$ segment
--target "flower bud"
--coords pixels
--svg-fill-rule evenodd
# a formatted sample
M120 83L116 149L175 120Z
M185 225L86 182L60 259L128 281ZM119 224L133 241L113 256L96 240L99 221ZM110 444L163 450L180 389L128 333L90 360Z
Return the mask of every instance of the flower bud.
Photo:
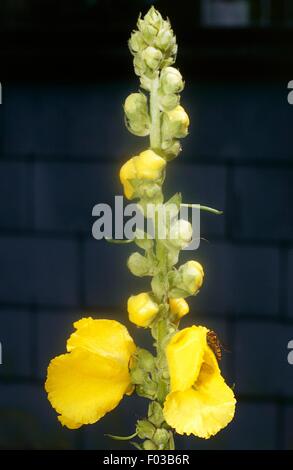
M164 114L163 123L163 132L164 138L170 138L174 137L179 138L185 137L188 133L189 122L189 118L183 107L179 105L172 110Z
M136 431L137 433L139 438L142 439L149 438L147 439L152 439L153 436L156 430L156 429L152 423L151 423L147 420L139 420L138 422L137 420Z
M158 30L159 30L162 24L163 20L161 15L158 10L155 9L154 6L152 6L144 17L144 22L152 26Z
M169 161L177 157L181 151L182 150L180 142L177 140L172 140L170 145L164 146L162 145L163 150L166 157L166 160Z
M148 413L148 418L150 422L151 422L157 427L161 426L165 419L164 418L163 412L162 408L158 402L152 402L151 404L150 402Z
M124 110L127 117L132 118L137 116L138 115L143 114L147 114L148 113L147 104L147 100L146 96L142 93L131 93L126 99L124 105Z
M142 57L141 53L137 53L134 57L133 62L134 68L136 75L141 76L146 72L147 67L145 62Z
M174 299L169 299L169 303L170 309L171 314L175 316L176 320L180 319L184 316L189 313L189 308L188 304L185 300L184 298L172 298Z
M164 449L168 443L170 436L169 432L165 429L161 428L156 430L154 435L153 438L154 443L158 446L159 446L159 449Z
M143 384L145 380L145 373L143 370L136 367L130 370L131 380L133 384Z
M174 222L171 226L167 243L170 244L176 248L181 249L186 248L184 247L188 246L191 241L192 237L192 228L191 223L184 219L179 219Z
M180 99L180 96L175 94L167 94L169 95L164 95L160 96L160 106L162 110L166 112L169 111L173 110L179 103Z
M161 86L163 93L168 94L178 93L182 91L184 87L184 85L181 73L175 68L173 67L167 67L162 70L160 81Z
M134 31L131 35L131 37L129 41L129 47L132 53L134 54L138 52L140 52L147 47L147 43L145 42L141 33L142 32L137 31Z
M156 70L158 69L163 58L162 52L159 50L151 46L150 46L143 50L143 51L141 55L142 58L145 62L148 67L152 70Z
M141 20L138 20L138 27L140 32L141 32L143 39L147 44L151 44L153 43L158 32L158 30L153 25L148 23L143 20L139 19Z
M182 276L182 283L187 291L192 295L196 293L200 288L202 286L204 274L203 268L199 262L191 260L181 266L179 270Z
M155 444L150 440L146 440L143 444L143 449L146 450L157 450L157 448Z
M149 134L150 126L150 120L148 112L147 101L146 96L142 93L131 93L126 99L124 105L124 110L126 118L126 125L129 131L136 135L141 136L145 136Z
M154 319L159 311L159 307L157 303L153 300L150 294L144 292L137 295L131 296L128 300L127 308L129 316L129 320L138 326L143 327L148 327Z
M140 348L137 348L135 355L138 367L141 367L144 371L149 372L153 372L155 367L155 359L154 357L148 350Z
M163 51L167 51L169 48L171 55L173 52L173 47L175 40L175 38L169 22L168 21L164 21L160 30L155 40L155 46L162 50Z
M136 252L132 254L131 254L129 258L128 257L127 265L132 274L139 277L148 276L152 275L152 266L148 259L144 256L137 252Z

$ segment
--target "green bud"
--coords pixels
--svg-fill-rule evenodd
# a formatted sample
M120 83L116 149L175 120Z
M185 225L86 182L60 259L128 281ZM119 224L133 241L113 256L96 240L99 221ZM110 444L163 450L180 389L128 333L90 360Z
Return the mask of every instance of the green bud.
M191 223L184 219L179 219L174 222L171 227L169 232L169 236L167 242L169 244L176 248L181 249L186 248L184 247L188 246L191 241L192 237L192 228Z
M147 420L140 420L137 422L136 429L136 430L140 439L146 439L144 438L152 439L153 436L156 430L156 429L152 423L151 423Z
M146 96L142 93L131 93L126 99L124 105L124 110L127 117L132 118L137 116L138 115L143 114L147 114L148 112L147 104L147 100Z
M134 68L136 75L141 76L145 73L147 68L146 65L146 64L141 55L141 53L137 53L134 57L133 64L134 64Z
M147 97L142 93L131 93L126 99L124 105L124 110L126 118L126 125L129 131L136 135L141 136L145 136L149 134L150 126L150 118L148 112Z
M163 93L168 94L178 93L182 91L184 87L184 84L181 73L175 68L173 67L165 67L162 71L160 79L160 82ZM175 104L174 108L177 105Z
M164 421L163 411L161 406L158 402L154 401L149 405L148 416L149 421L151 422L157 427L161 426L161 425Z
M178 105L173 109L165 113L163 117L163 123L162 128L163 140L166 140L174 138L181 138L185 137L188 133L189 122L189 118L187 114L182 106Z
M143 51L141 55L147 66L152 70L156 70L158 69L163 58L162 52L159 50L151 46L150 46L143 50Z
M166 51L170 48L172 50L169 52L173 52L172 48L173 48L175 40L175 38L172 30L169 21L163 21L162 25L158 34L155 40L155 46L162 50L162 51Z
M148 259L144 256L137 252L136 252L132 254L131 254L129 258L128 257L127 265L132 274L139 277L148 276L152 275L153 269L152 270L152 265Z
M151 44L153 43L158 32L156 28L153 25L149 24L143 20L139 19L141 20L138 20L138 27L140 32L141 32L143 39L147 44Z
M163 111L168 112L166 111L170 111L173 109L179 104L180 100L180 96L175 94L169 94L167 95L161 95L160 98L160 106Z
M143 449L146 450L157 450L157 448L155 444L150 440L146 440L143 444Z
M154 6L152 6L144 17L144 21L148 24L159 30L163 22L162 16L161 15L158 10L156 10Z
M161 429L157 429L153 437L153 440L156 445L159 446L159 449L164 449L167 445L169 441L170 437L170 435L168 431L166 429L160 428Z
M130 371L131 380L133 384L143 384L145 380L145 375L144 371L136 367L134 369L133 367Z
M162 144L166 158L167 161L170 161L177 157L181 151L182 150L180 142L177 140L173 140L172 139L171 144L169 140L167 143L171 145L167 145L164 148Z
M148 351L146 349L138 348L138 350L136 353L137 360L139 365L143 370L147 372L151 372L154 370L155 366L155 359L153 355Z
M147 47L147 43L145 42L141 33L142 32L136 31L134 31L131 35L131 37L129 41L129 45L130 51L134 54L138 52L140 52Z
M171 288L170 290L169 297L172 298L185 297L189 295L195 295L198 291L202 285L203 281L204 274L202 266L198 262L191 260L182 265L178 270L173 270L168 274L168 278L169 284Z
M150 91L151 87L151 81L148 77L144 76L141 76L140 78L140 82L141 88L147 91Z

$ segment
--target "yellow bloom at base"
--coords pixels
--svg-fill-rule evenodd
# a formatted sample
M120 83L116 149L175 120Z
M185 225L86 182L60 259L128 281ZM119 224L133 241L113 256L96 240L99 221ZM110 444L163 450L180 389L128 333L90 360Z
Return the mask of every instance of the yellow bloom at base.
M189 313L189 306L187 302L186 302L184 298L172 298L174 299L169 299L169 304L171 313L175 316L177 320L181 319L182 317Z
M206 439L214 435L226 426L234 417L236 401L232 390L225 382L221 374L216 357L207 343L207 337L208 329L201 326L193 326L182 330L173 336L166 349L166 353L170 376L170 392L167 396L164 406L164 415L166 422L180 434L194 435Z
M140 180L148 182L158 182L162 180L163 175L163 171L166 165L166 161L152 150L148 148L148 150L141 152L138 156L134 156L123 165L120 170L120 180L124 188L124 192L127 199L131 199L137 196L134 181L136 180Z
M131 296L128 300L127 308L129 316L130 321L138 326L143 327L148 327L153 320L156 316L159 310L159 307L157 303L153 301L152 297L148 293L144 292L137 295Z
M67 353L56 357L49 364L45 387L50 403L57 412L59 421L70 429L76 429L85 424L93 424L118 405L124 395L131 390L131 381L128 366L130 358L136 349L135 345L126 328L117 321L100 319L95 320L90 317L79 320L73 324L76 330L67 341Z

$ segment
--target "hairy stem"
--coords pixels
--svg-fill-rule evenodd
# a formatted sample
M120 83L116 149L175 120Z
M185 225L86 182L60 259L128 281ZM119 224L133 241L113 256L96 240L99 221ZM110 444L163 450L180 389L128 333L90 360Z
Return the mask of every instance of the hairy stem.
M151 81L150 100L150 114L151 118L150 141L150 145L152 149L160 149L161 145L161 129L160 116L159 99L158 95L159 83L159 77L158 75Z

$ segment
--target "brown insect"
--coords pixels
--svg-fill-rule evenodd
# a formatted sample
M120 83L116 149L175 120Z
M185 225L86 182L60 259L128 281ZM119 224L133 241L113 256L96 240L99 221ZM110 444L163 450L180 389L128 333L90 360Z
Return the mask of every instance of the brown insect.
M218 361L220 361L222 358L222 349L224 349L221 344L217 335L214 331L213 332L212 330L207 333L207 343L214 353Z

